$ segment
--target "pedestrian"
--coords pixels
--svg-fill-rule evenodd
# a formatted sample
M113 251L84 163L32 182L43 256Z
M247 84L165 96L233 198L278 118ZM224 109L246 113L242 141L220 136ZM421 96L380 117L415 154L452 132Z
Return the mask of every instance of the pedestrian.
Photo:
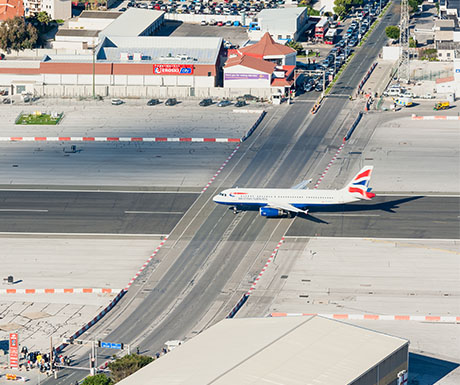
M136 348L136 354L139 355L140 354L140 350L138 345Z

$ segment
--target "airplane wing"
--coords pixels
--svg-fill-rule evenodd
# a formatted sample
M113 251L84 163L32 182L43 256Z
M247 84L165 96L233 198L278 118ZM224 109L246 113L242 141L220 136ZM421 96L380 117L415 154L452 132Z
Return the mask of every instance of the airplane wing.
M296 185L291 187L291 189L308 189L307 186L310 182L311 184L312 179L308 179L308 180L303 181Z
M302 210L288 203L282 202L268 202L268 204L266 207L274 208L297 213L302 213L307 214L308 212L308 210Z

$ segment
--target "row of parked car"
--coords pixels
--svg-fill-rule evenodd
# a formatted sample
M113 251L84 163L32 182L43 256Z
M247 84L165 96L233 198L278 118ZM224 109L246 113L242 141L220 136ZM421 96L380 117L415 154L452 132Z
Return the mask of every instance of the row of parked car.
M241 15L243 12L249 16L256 14L265 8L276 8L284 4L284 0L251 1L247 0L241 0L237 1L229 0L225 0L221 2L211 1L193 0L186 2L175 0L164 1L160 0L151 2L131 1L127 4L127 7L135 7L139 8L161 10L170 13L199 14L220 15ZM124 12L127 8L121 8L120 11Z
M214 102L211 98L205 98L199 102L199 106L205 107L212 105L216 103L218 107L224 107L234 104L229 100L225 99L218 102ZM176 98L168 98L165 102L165 106L172 106L176 105L180 103ZM247 105L245 98L244 97L238 99L234 105L234 107L242 107ZM162 103L159 99L154 98L147 101L147 106L154 106ZM112 105L120 105L124 104L124 101L120 99L112 99L111 102Z

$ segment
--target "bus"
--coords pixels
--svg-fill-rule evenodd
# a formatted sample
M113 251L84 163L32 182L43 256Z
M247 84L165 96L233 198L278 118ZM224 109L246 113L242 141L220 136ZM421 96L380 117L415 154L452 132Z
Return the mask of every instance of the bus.
M326 33L324 38L324 42L327 44L333 45L335 41L335 39L337 35L337 31L338 30L330 28Z
M323 17L315 26L315 38L320 40L324 40L325 35L329 27L329 23L328 18Z

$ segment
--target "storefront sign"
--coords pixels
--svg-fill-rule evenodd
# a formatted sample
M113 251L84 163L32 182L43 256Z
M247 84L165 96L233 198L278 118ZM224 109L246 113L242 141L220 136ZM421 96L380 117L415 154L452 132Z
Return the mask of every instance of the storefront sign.
M10 368L15 369L19 369L18 338L18 334L16 333L10 333L9 344L9 354Z
M266 74L260 74L240 73L225 73L224 78L224 80L261 80L259 79L268 80L270 75Z
M157 64L153 65L153 73L159 75L189 75L193 74L193 65L173 64Z

